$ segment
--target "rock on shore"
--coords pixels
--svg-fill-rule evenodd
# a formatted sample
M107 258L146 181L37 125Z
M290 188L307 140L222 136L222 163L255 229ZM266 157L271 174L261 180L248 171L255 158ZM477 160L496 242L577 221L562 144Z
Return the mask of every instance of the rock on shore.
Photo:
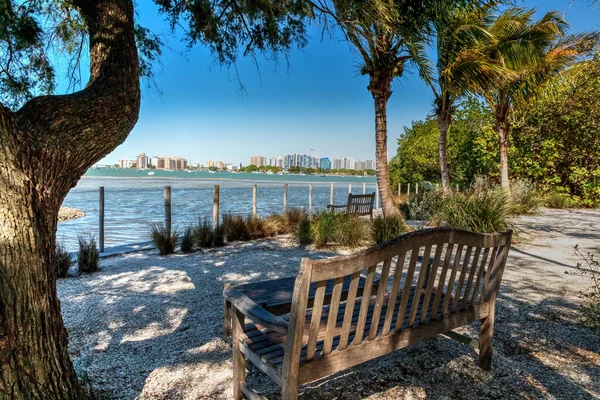
M59 211L58 221L60 222L79 218L85 216L85 214L82 210L64 207L61 207Z

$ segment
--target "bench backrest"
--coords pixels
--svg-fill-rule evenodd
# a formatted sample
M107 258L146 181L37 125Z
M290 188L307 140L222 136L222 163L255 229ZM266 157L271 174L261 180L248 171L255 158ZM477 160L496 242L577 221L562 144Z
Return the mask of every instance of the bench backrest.
M296 281L290 319L290 334L286 351L287 362L293 362L303 345L307 344L305 360L327 355L334 350L338 353L378 337L400 332L417 325L423 325L435 320L439 320L485 303L494 304L499 287L511 241L512 231L492 234L480 234L447 228L434 228L407 234L354 255L315 261L303 259L300 272ZM317 287L311 312L307 315L309 284L316 281ZM324 305L325 284L330 280L334 280L334 287L329 304ZM351 281L346 300L341 302L342 283L348 275ZM356 296L360 275L367 277L362 297ZM399 317L408 316L399 323L394 319ZM309 327L305 329L305 322L311 321ZM434 313L421 310L441 310Z
M361 216L367 215L372 216L374 206L375 196L375 191L371 194L367 194L355 195L350 192L348 196L347 211L349 214L353 214Z

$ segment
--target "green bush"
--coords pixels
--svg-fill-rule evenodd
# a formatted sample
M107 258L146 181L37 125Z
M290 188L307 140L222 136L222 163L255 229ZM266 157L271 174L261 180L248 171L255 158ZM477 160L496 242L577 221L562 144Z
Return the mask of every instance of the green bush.
M245 220L242 216L230 214L224 214L223 219L222 226L224 235L228 242L237 241L247 241L251 239L251 235L246 224Z
M99 270L99 252L97 246L96 237L89 235L80 235L78 238L78 244L79 246L77 263L79 272L88 273L95 272Z
M295 232L297 237L301 245L309 245L311 242L311 222L307 219L303 219L297 224Z
M400 216L378 216L372 221L371 228L372 239L377 244L384 243L409 231L409 228L404 219Z
M67 276L69 270L73 263L70 254L64 246L57 242L55 253L55 269L57 278L63 278Z
M194 229L191 227L187 227L184 232L182 236L180 245L180 249L182 253L190 253L194 251L195 238L194 235Z
M215 243L215 233L213 229L212 222L207 218L199 220L193 231L195 244L199 247L206 248L211 248Z
M494 187L487 183L479 180L469 189L464 193L452 193L445 196L444 197L440 207L431 220L431 225L443 225L455 228L484 233L496 232L503 231L511 226L511 207L509 197L506 191L499 187Z
M302 221L306 220L306 213L303 209L299 208L289 208L285 214L287 220L288 232L295 232L296 228Z
M517 180L511 184L510 190L511 212L516 215L533 214L537 212L541 203L541 200L536 190L535 185L531 182L523 180Z
M443 191L439 190L432 190L430 191L424 191L411 197L406 204L406 206L401 209L408 219L426 221L430 220L438 211L444 199Z
M310 232L311 242L318 247L323 247L334 244L350 247L359 247L368 235L367 226L366 222L355 216L343 213L331 213L327 211L322 211L315 214L310 222Z
M177 244L178 238L178 234L175 232L173 232L169 235L164 224L153 224L151 228L151 239L155 246L159 251L159 255L163 256L168 255L173 253Z
M560 193L553 192L546 195L543 200L543 204L548 208L561 209L570 207L572 204L570 197L568 195Z

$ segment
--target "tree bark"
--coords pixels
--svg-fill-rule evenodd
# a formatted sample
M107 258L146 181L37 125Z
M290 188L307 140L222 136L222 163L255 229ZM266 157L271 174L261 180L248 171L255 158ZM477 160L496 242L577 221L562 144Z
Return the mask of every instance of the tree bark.
M400 216L401 214L394 201L389 178L388 158L387 149L387 103L391 93L388 86L387 90L371 90L374 99L375 113L376 139L376 173L380 197L384 216Z
M446 112L438 113L437 120L439 131L439 154L441 177L443 192L448 193L451 191L449 173L447 161L447 134L449 129L450 123L450 118L449 113Z
M56 292L56 280L54 266L57 221L59 208L66 195L88 168L123 142L137 121L140 103L139 68L134 34L133 7L131 0L73 0L86 23L90 39L90 81L84 90L68 95L34 97L15 113L0 105L0 398L19 399L82 399L90 396L79 384L68 353L68 337L63 322Z
M509 132L510 126L508 121L510 109L507 104L501 104L496 107L495 114L495 126L499 141L500 159L500 164L501 186L506 189L510 188L508 156L509 136Z

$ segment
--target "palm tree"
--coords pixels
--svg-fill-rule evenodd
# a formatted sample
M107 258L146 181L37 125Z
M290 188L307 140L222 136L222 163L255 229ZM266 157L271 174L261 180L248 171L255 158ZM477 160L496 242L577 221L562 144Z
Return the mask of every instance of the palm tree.
M548 12L538 21L533 20L534 10L512 7L500 14L491 24L488 29L491 36L488 46L483 51L487 57L500 67L505 68L512 73L509 79L498 80L489 85L480 87L479 93L484 97L495 118L495 128L498 135L500 151L501 185L505 188L509 188L508 154L510 126L509 119L512 108L528 99L553 77L561 73L568 67L574 65L587 50L587 45L596 35L592 34L566 35L569 24L556 12Z
M359 73L369 76L369 84L367 88L373 97L375 113L376 158L377 164L376 172L382 206L384 215L400 215L399 209L394 202L389 179L387 148L387 105L392 92L392 82L403 74L406 63L425 65L426 46L425 35L429 27L432 6L440 2L467 4L476 0L430 0L426 1L410 0L316 0L312 2L314 7L341 29L346 39L360 57L362 66Z
M485 86L493 79L501 80L506 71L483 54L478 49L489 40L490 36L486 29L489 24L491 16L492 4L488 4L481 6L477 4L467 7L440 2L440 11L435 13L431 23L435 37L436 59L436 78L431 77L433 69L429 66L420 66L427 85L432 89L434 96L434 109L439 131L439 156L442 187L445 192L450 192L450 180L447 159L447 137L457 105L459 99L476 88Z

